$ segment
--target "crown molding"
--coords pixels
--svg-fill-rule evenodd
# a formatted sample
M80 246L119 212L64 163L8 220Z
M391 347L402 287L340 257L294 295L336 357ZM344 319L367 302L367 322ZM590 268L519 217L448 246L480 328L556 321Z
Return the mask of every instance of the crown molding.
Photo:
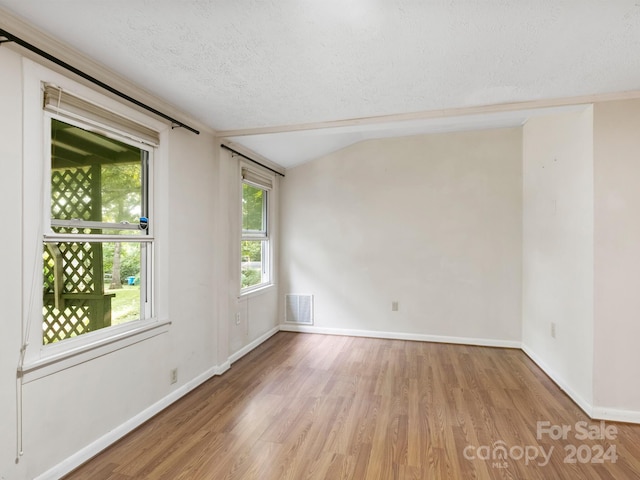
M43 32L16 15L0 7L0 27L10 33L39 48L49 54L100 80L116 89L181 121L196 126L201 132L216 135L216 131L210 127L189 116L177 107L165 101L146 90L141 86L115 73L101 64L91 59L73 47ZM97 89L104 95L122 102L133 109L153 116L168 124L169 122L156 116L144 109L117 96L60 66L12 42L2 43L1 48L7 48L27 58L90 88Z

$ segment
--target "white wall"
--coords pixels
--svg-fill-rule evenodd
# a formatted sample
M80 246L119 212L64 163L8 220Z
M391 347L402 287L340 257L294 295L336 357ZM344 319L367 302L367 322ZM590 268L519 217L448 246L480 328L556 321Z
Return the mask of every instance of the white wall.
M596 415L640 422L640 318L640 99L627 101L599 103L594 106L595 203L595 331L594 400L598 408Z
M14 463L16 456L16 411L15 390L19 347L21 343L21 279L22 223L21 198L22 146L21 77L19 73L21 69L20 57L5 48L0 48L0 71L2 71L2 87L0 93L0 139L0 215L5 223L0 244L0 263L2 270L0 277L0 323L2 330L0 337L0 424L0 479L21 478L9 473L15 471Z
M34 292L29 291L33 272L22 272L22 245L38 243L37 239L22 238L22 223L33 221L22 217L23 189L23 57L8 48L0 48L0 69L2 76L0 95L0 158L2 169L0 177L0 211L5 222L0 259L3 270L0 280L3 331L0 342L0 479L31 479L46 474L48 478L55 478L117 434L122 434L147 415L177 398L200 382L228 366L230 353L229 326L230 308L227 301L233 280L229 268L236 241L229 240L234 234L226 216L229 208L239 209L240 196L230 196L224 186L230 182L239 183L239 174L230 179L228 166L222 167L217 140L212 133L202 132L199 136L181 129L171 130L163 140L166 153L156 156L165 173L156 184L156 218L152 219L157 227L156 271L159 277L156 304L171 324L167 332L25 384L23 390L24 454L16 464L17 417L16 410L16 371L21 343L21 323L26 316L21 299L40 294L39 281L34 282ZM259 300L251 309L250 326L242 348L277 324L277 294L274 286L269 301ZM169 370L178 367L178 383L170 385ZM239 256L235 268L239 273Z
M540 365L588 411L593 401L593 281L593 112L591 107L582 111L530 119L523 128L523 327L522 338L525 349ZM556 324L556 338L551 337L551 322Z
M282 184L281 218L281 293L311 294L315 295L315 326L320 328L430 336L451 339L468 339L519 343L521 331L521 128L366 141L290 170ZM391 312L391 301L399 301L399 312Z
M218 219L214 213L214 205L219 201L214 187L218 170L217 150L211 135L196 135L183 129L173 130L170 140L168 194L166 200L168 204L169 240L168 251L157 253L162 258L169 257L169 288L167 293L169 305L169 317L172 322L172 340L168 346L169 350L166 369L178 367L179 377L191 379L203 372L203 366L216 365L217 319L214 293L218 280L214 274L218 258L216 254L219 249L214 233L214 227Z

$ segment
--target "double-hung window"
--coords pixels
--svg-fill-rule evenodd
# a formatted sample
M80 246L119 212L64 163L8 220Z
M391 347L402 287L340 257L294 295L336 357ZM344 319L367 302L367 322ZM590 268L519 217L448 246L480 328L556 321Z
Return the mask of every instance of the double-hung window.
M246 167L242 167L242 227L241 250L241 290L245 292L267 285L271 283L270 269L270 229L269 206L269 193L273 186L273 179Z
M48 158L45 169L45 227L43 239L43 271L42 344L49 344L113 326L150 318L152 314L153 227L151 205L153 154L158 142L157 132L75 96L55 86L44 85L45 130Z

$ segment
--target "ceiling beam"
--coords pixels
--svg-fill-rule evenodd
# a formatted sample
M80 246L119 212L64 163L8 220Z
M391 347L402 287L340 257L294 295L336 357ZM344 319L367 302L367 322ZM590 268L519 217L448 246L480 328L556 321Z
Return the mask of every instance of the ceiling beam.
M632 91L560 98L498 104L444 109L407 113L366 117L313 123L244 129L218 131L218 138L224 138L305 131L355 126L371 125L398 122L489 114L527 110L584 105L608 101L636 99L640 98L640 90Z

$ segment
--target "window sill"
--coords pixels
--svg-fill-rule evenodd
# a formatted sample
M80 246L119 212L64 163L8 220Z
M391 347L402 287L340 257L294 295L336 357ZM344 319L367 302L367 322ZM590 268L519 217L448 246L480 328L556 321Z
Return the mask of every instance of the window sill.
M238 298L239 301L245 300L253 297L262 295L270 292L275 288L275 284L271 283L269 284L261 285L254 288L243 291Z
M42 349L40 358L26 361L21 370L23 380L25 384L110 353L161 334L167 332L171 322L167 320L148 320L134 328L121 329L106 336L106 330L96 332L104 335L97 335L91 339L83 336L68 340L73 343L60 342Z

